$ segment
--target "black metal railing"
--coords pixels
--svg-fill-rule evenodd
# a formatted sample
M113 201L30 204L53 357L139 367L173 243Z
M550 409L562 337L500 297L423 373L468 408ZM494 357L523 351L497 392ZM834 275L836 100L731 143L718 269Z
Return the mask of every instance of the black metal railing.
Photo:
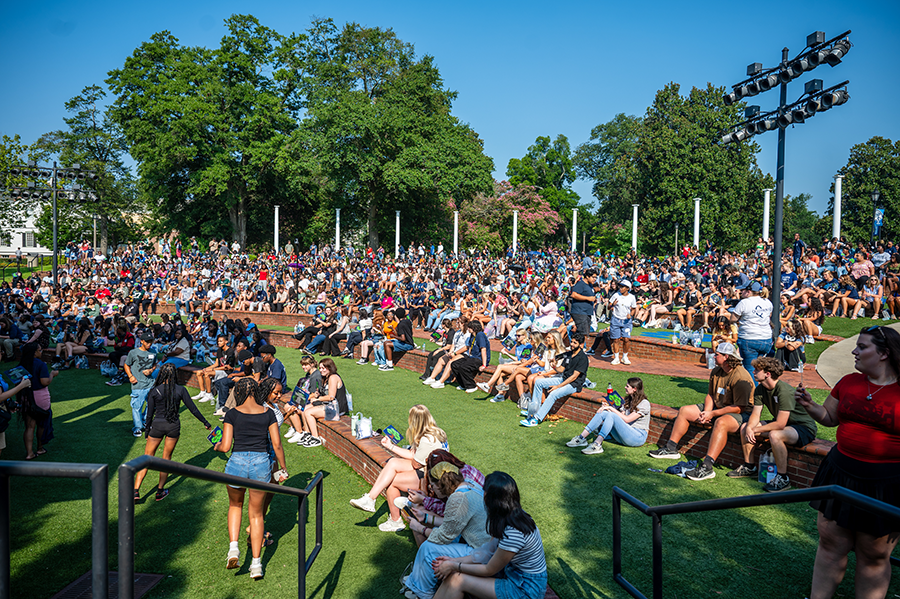
M10 477L17 476L63 478L82 478L91 480L92 530L92 599L107 599L108 593L108 464L83 464L75 463L0 461L0 599L7 599L11 597L10 581L11 577L10 514Z
M806 489L690 502L651 507L619 488L613 486L613 578L634 598L647 599L622 573L621 520L621 501L624 500L652 519L652 549L653 599L663 599L662 524L662 516L751 507L785 504L825 499L837 499L878 515L900 521L900 509L890 505L836 485ZM900 566L900 560L891 556L891 565Z
M268 483L262 483L244 478L181 463L144 455L119 466L119 529L118 550L119 554L118 577L118 599L134 599L134 523L135 513L133 496L135 472L146 469L222 484L227 484L284 495L298 497L298 533L299 537L298 560L298 598L306 599L306 576L322 547L323 503L323 472L317 472L304 490ZM316 493L316 543L310 555L304 559L306 552L307 499L314 489Z

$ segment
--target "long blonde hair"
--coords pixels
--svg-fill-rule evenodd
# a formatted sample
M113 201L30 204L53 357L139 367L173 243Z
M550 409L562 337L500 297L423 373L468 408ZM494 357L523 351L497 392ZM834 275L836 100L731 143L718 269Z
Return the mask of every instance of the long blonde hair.
M557 329L553 329L545 335L545 342L547 346L547 350L549 353L548 358L555 358L557 355L565 352L565 346L560 333ZM552 344L550 341L552 338Z
M412 445L417 445L422 438L426 436L432 436L441 443L446 443L447 439L446 433L440 428L436 424L430 412L426 406L419 404L414 406L409 410L407 437Z

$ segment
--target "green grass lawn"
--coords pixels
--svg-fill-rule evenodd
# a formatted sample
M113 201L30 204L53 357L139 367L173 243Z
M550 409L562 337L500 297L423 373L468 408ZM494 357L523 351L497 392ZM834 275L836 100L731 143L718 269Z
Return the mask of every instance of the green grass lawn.
M486 472L505 470L518 480L525 508L536 518L544 540L551 586L565 599L623 597L627 595L611 578L611 487L617 485L651 505L760 493L762 485L747 479L731 480L721 468L713 480L695 482L647 470L670 465L647 457L649 447L625 448L607 442L604 455L586 456L563 445L583 427L575 422L546 423L535 429L520 428L516 405L488 403L483 394L423 388L415 373L399 368L389 374L342 359L338 368L354 396L354 408L373 418L376 429L392 424L404 432L409 406L426 403L449 436L452 452ZM253 583L248 574L249 559L242 545L241 569L225 571L227 498L222 486L176 477L169 479L170 496L159 504L152 499L157 475L151 472L143 484L144 499L136 508L136 572L154 572L167 576L150 597L296 597L297 571L296 502L276 496L266 523L277 542L264 551L265 580ZM666 597L772 597L775 581L778 597L806 596L816 547L815 514L806 504L667 517L664 522ZM314 472L324 470L324 547L307 578L310 598L397 598L398 578L416 551L409 532L382 533L375 527L388 516L381 498L375 516L353 509L347 502L369 489L363 479L325 449L286 446L290 486L303 487ZM86 481L16 478L12 479L12 596L48 598L90 568L90 491ZM110 568L117 568L117 465L143 453L144 440L131 437L127 386L109 388L96 371L68 370L52 386L56 436L42 460L110 464ZM626 506L623 519L625 574L647 594L651 588L650 520ZM223 471L226 457L211 450L203 427L185 410L175 460ZM680 405L701 401L707 382L694 379L644 376L647 393L653 402ZM14 421L7 432L6 459L23 460L22 427ZM623 390L627 373L591 371L591 379ZM292 379L299 374L300 352L278 349ZM839 596L853 596L852 562ZM210 404L201 404L201 410L211 419ZM890 595L900 592L900 584L894 583ZM309 544L315 528L308 527Z

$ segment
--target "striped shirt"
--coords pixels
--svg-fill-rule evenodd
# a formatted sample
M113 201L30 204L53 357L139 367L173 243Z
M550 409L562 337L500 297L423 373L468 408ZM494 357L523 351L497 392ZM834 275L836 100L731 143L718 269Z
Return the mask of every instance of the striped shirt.
M511 565L521 572L529 574L539 574L546 571L545 555L539 530L536 528L532 533L525 535L513 527L508 527L504 530L503 537L500 541L498 548L515 553L510 562Z

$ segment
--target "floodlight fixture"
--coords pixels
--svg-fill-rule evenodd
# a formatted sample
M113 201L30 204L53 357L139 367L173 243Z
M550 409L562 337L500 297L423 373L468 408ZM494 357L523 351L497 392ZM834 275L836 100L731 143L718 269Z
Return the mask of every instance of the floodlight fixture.
M849 100L849 93L845 90L836 90L832 92L822 95L822 110L827 110L834 106L842 105Z

